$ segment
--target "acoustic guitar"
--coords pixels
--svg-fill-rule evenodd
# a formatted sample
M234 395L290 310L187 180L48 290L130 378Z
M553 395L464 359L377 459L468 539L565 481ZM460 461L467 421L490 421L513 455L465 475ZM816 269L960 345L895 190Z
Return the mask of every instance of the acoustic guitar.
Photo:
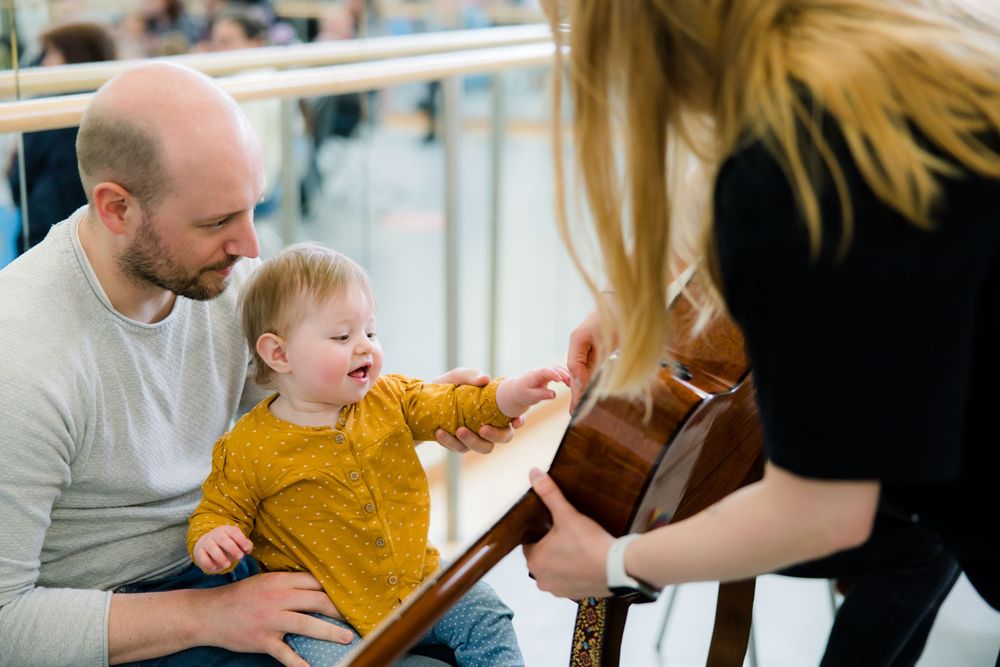
M761 436L742 338L734 323L719 317L695 338L683 332L670 338L669 360L664 362L653 387L651 413L641 401L612 398L600 399L589 412L572 418L548 471L569 501L580 511L595 520L614 536L643 531L696 514L745 484L759 478L762 470ZM539 541L551 526L551 517L538 496L530 490L491 528L450 565L425 582L350 655L346 664L356 667L387 667L429 630L436 620L487 572L517 545ZM570 664L609 667L618 664L622 633L630 600L625 598L586 599L579 605ZM715 625L707 663L712 666L742 665L748 639L755 580L720 585ZM697 314L681 299L672 305L673 331L690 332Z

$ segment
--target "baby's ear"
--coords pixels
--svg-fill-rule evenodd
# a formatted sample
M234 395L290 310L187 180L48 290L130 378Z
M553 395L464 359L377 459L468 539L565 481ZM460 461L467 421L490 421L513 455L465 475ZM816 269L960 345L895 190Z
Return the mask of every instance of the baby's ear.
M288 363L283 339L275 334L271 333L264 333L258 339L256 345L256 351L268 366L277 373L287 373L290 369Z

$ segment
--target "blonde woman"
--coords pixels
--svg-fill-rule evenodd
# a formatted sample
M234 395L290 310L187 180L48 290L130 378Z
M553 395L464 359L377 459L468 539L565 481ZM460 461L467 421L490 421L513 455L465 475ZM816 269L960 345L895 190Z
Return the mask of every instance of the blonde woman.
M971 3L892 0L579 0L561 4L568 35L576 153L605 273L587 279L614 294L571 337L569 359L577 397L606 350L617 346L620 358L601 378L596 394L642 393L657 366L670 322L666 294L676 211L690 192L675 188L683 155L694 155L710 174L710 197L698 266L718 294L716 301L742 327L755 380L768 460L763 478L696 516L622 543L570 507L549 477L533 471L532 484L554 515L554 528L540 543L525 548L529 568L541 589L572 598L609 594L609 578L654 586L701 580L733 580L796 566L791 572L853 579L823 664L913 664L939 605L962 567L983 598L1000 610L1000 536L994 528L999 502L987 489L1000 461L990 417L1000 398L1000 160L1000 25ZM572 250L578 237L561 212L559 221Z

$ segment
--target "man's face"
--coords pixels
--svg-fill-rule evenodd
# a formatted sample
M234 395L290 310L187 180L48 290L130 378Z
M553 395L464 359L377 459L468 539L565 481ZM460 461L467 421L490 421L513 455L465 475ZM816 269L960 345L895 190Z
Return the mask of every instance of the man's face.
M172 252L167 243L156 230L155 220L150 216L145 216L133 242L120 260L123 271L132 278L144 283L148 283L192 300L208 300L220 295L227 285L227 278L233 265L240 259L239 255L226 255L225 259L208 265L197 266Z
M191 299L204 300L214 298L224 291L233 265L242 257L257 257L259 246L253 224L253 209L263 192L264 182L259 150L255 143L241 148L232 146L192 148L190 155L172 164L172 189L151 212L143 211L141 221L127 249L119 258L119 265L124 274L142 284L149 284Z

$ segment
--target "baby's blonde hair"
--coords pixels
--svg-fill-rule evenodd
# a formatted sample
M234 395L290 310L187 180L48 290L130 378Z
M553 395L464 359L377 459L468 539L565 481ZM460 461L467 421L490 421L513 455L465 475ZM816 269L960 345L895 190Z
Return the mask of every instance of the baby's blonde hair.
M260 266L242 294L240 300L240 310L243 330L255 363L255 381L262 386L272 385L272 370L256 350L257 341L263 334L271 333L284 338L295 325L306 315L309 308L328 299L356 290L363 294L374 306L375 300L369 279L363 268L345 255L315 243L299 243L286 248Z

